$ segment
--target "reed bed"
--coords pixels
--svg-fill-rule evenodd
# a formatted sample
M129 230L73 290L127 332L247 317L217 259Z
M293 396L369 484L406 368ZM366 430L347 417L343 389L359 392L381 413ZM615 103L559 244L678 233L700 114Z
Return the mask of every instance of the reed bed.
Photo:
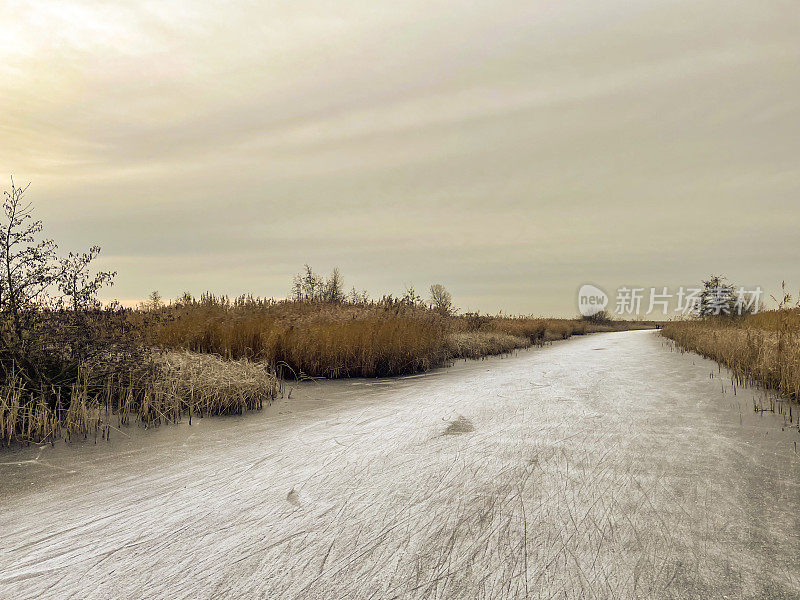
M633 328L639 328L652 325L622 321L614 321L606 323L596 323L583 319L565 319L541 318L526 316L509 317L503 316L492 316L474 317L467 316L457 318L466 324L467 330L494 332L517 337L528 338L532 344L540 344L553 341L567 339L572 336L600 332L616 331Z
M149 341L155 346L215 354L231 359L246 358L283 367L283 375L322 377L391 376L422 371L441 365L454 358L483 356L587 333L630 328L630 323L595 324L581 319L550 319L469 314L458 316L441 312L422 305L384 298L380 301L362 303L307 301L272 301L253 298L226 299L205 296L199 300L189 299L162 309L159 317L146 326Z
M478 358L592 332L631 328L632 323L594 323L587 320L453 314L418 303L386 298L372 302L336 302L311 300L277 301L246 297L233 300L206 295L199 299L188 297L165 307L130 311L117 315L126 342L141 349L141 361L129 359L113 365L106 361L83 365L75 383L58 393L64 396L38 395L12 379L0 385L0 443L25 442L109 436L113 429L134 422L147 426L178 421L187 416L232 414L260 408L280 393L282 378L325 377L379 377L414 373L445 365L455 358Z
M664 325L661 333L683 350L695 352L728 367L740 382L762 385L795 400L800 400L800 309L784 309L764 312L740 318L711 318L672 322Z
M448 331L447 319L432 311L396 305L390 307L370 304L359 305L318 302L272 302L268 301L232 302L207 298L202 301L168 307L149 329L149 341L156 346L202 353L212 353L230 359L249 359L283 367L284 375L323 377L385 376L417 372L442 363L447 358L442 341Z
M549 319L468 314L458 316L413 303L386 298L375 302L277 301L246 297L232 300L207 295L198 300L188 298L159 309L130 311L119 315L126 342L141 348L141 360L84 364L74 384L64 388L55 399L52 394L36 394L13 378L0 385L0 443L53 441L63 439L108 437L114 429L133 422L148 426L178 421L187 416L229 414L258 409L281 393L281 378L326 377L373 377L409 374L441 366L456 358L479 358L586 333L631 327L628 323L599 324L577 319Z
M62 437L67 440L92 437L109 438L112 430L134 422L150 427L168 422L176 423L187 415L191 424L193 416L236 414L261 408L280 394L281 384L273 369L267 365L247 360L224 360L216 356L182 352L153 353L146 366L134 372L108 378L100 388L88 385L88 373L73 386L69 398L59 398L54 409L43 396L32 397L16 380L0 388L0 440L8 444L12 442L53 442Z
M450 334L446 340L447 355L451 358L480 358L484 356L503 354L521 348L530 347L532 343L529 338L516 336L495 332L464 332Z

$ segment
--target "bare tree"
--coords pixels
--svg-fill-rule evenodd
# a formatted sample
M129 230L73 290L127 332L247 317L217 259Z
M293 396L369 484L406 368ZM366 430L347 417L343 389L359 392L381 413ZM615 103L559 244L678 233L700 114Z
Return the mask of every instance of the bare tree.
M433 284L430 288L431 304L434 309L446 314L451 314L455 312L451 295L442 284Z
M323 301L340 303L346 299L343 283L343 279L338 268L334 268L330 276L326 279L316 274L310 266L306 264L303 271L293 277L290 297L296 301Z
M359 291L353 286L351 290L347 295L347 299L350 303L357 304L361 304L369 302L369 293L365 290Z
M581 316L582 320L595 324L609 324L613 322L613 319L610 313L606 310L601 310L597 312L590 315L585 315Z
M424 304L424 300L416 291L412 283L406 289L405 293L401 299L402 303L412 306L420 306Z
M345 297L343 282L339 269L335 267L325 283L323 297L328 302L340 303L344 301Z
M161 295L158 290L154 290L149 294L148 299L148 307L152 310L157 310L163 306L163 299Z
M97 293L105 286L112 286L116 272L98 272L92 277L89 270L89 264L100 254L100 246L92 246L87 253L71 253L60 261L61 274L57 282L64 299L69 299L69 303L74 311L98 308Z
M289 295L290 298L295 301L299 301L303 300L303 296L302 279L300 275L293 276L291 289Z
M115 273L101 272L92 277L89 273L90 264L100 251L95 245L85 254L72 254L59 261L56 255L57 245L50 239L40 238L43 229L42 222L33 218L33 207L23 199L28 186L17 187L12 177L10 191L4 191L0 229L0 358L0 378L21 377L30 388L50 388L63 377L75 375L79 364L94 348L98 333L108 329L88 322L82 312L97 307L97 293L101 287L111 284Z
M316 274L310 266L306 264L303 271L293 277L293 283L291 291L291 296L294 300L301 301L313 301L322 299L324 291L325 283L324 279Z
M21 188L16 186L12 177L11 182L11 191L4 191L3 210L6 221L0 231L0 251L2 255L2 284L0 284L0 313L4 317L3 340L10 348L16 348L22 341L25 326L23 322L25 311L34 303L43 298L48 288L56 278L55 256L56 246L52 240L47 239L36 241L43 228L41 221L32 219L32 204L24 202L24 195L30 184Z

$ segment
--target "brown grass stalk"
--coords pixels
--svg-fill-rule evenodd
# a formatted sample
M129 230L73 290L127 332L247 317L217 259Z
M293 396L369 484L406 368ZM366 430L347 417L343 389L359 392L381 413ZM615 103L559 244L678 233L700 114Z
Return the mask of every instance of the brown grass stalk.
M674 341L681 349L695 352L728 367L740 381L759 384L796 400L800 399L800 309L785 309L765 312L740 318L711 318L673 322L665 325L661 334Z
M89 389L83 377L72 389L68 402L61 402L62 409L51 409L42 397L27 398L25 392L16 381L0 388L0 439L7 444L12 441L27 442L53 442L60 437L71 439L109 436L114 420L118 426L134 421L146 426L179 421L183 416L236 414L259 409L274 399L281 392L281 383L270 366L246 360L225 360L212 355L202 355L185 352L168 352L153 355L153 368L144 370L132 377L109 379L101 391Z

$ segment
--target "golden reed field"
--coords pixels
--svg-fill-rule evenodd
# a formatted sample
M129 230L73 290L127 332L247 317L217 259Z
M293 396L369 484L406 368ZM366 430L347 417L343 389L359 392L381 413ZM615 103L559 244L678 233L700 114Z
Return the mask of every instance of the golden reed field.
M191 421L193 416L232 414L260 408L280 394L281 383L270 366L245 360L227 361L215 356L181 352L160 352L153 350L141 365L123 374L106 376L98 385L91 372L92 365L84 365L85 372L71 388L68 396L54 403L44 394L31 397L20 381L12 381L0 387L0 442L53 442L61 436L68 440L75 438L107 438L124 425L134 422L149 426L178 421L185 415Z
M779 392L795 400L800 399L800 307L762 312L737 318L718 317L672 322L664 325L661 334L672 340L682 349L695 352L729 367L740 381L759 384Z
M142 326L148 331L148 341L155 346L215 354L225 358L255 360L283 367L285 376L338 377L378 377L412 373L442 365L452 359L497 354L575 335L631 327L627 322L592 323L586 320L470 315L458 316L389 297L373 302L274 301L248 297L231 300L207 295L198 300L189 298L159 310L155 324ZM149 313L139 313L146 320Z
M444 365L457 358L480 358L586 333L636 327L628 322L595 323L586 320L468 315L458 316L417 303L385 297L380 301L334 302L311 300L277 301L244 296L234 300L208 294L198 299L187 296L169 305L122 310L112 316L121 337L140 349L134 357L109 370L100 357L82 364L75 384L33 395L20 381L8 380L0 389L0 440L4 443L104 437L131 421L150 426L179 420L184 417L237 413L259 408L280 394L282 378L328 377L379 377L414 373Z

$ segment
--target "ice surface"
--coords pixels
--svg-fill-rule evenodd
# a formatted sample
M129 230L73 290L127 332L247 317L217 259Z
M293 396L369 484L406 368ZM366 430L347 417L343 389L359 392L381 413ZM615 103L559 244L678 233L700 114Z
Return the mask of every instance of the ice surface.
M207 419L146 431L135 427L112 433L112 441L0 452L0 598L116 599L441 598L800 598L800 455L796 454L797 428L782 427L782 416L753 413L753 390L733 390L724 370L694 355L672 352L654 331L637 331L584 336L509 357L463 363L422 376L381 381L351 380L302 384L265 411L240 417Z

